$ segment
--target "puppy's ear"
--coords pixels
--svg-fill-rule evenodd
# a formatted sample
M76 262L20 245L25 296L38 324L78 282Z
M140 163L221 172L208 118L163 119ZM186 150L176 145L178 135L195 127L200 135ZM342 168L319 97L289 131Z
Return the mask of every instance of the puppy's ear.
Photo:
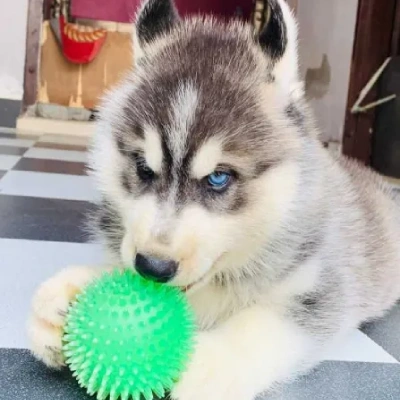
M158 37L169 32L175 24L180 20L173 0L146 0L142 5L137 15L135 24L136 36L139 46L143 48L147 44L153 41Z
M297 23L288 5L285 0L267 0L269 8L268 21L260 33L258 39L260 46L271 61L273 66L272 73L273 77L279 83L292 85L298 83L298 53L297 49L298 33Z

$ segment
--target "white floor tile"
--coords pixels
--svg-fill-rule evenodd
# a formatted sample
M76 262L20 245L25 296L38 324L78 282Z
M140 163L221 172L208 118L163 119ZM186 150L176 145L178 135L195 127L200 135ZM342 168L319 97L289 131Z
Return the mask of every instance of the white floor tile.
M23 147L31 147L35 142L35 140L23 139L4 138L0 138L0 145L4 146Z
M24 155L25 158L46 159L67 161L76 162L80 162L87 163L87 153L80 151L74 151L53 149L43 148L30 148Z
M399 362L371 339L363 333L357 330L356 330L342 341L329 350L325 358L326 360L337 361L362 362L398 363Z
M0 155L0 170L8 170L14 167L21 157L20 156L6 155Z
M54 174L34 172L14 171L9 171L0 181L0 193L6 195L14 195L38 197L64 199L91 201L98 199L98 195L93 186L91 178L87 176L78 176L59 174Z
M31 304L31 300L36 288L45 280L67 266L76 265L101 266L104 261L101 249L98 245L69 243L0 239L0 246L1 261L0 266L0 347L13 348L24 348L28 347L26 335L26 326Z

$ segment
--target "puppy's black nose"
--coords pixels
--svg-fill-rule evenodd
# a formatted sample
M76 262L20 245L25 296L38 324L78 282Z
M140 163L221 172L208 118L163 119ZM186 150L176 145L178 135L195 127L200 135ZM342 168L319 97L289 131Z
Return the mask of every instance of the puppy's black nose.
M163 260L152 256L137 254L135 262L135 267L138 273L145 278L156 282L165 283L171 280L176 274L178 269L178 265L175 261L169 260Z

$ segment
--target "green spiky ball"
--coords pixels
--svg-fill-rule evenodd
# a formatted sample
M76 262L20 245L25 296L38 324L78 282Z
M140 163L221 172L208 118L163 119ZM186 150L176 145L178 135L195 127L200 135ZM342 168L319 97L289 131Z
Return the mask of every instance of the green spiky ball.
M84 292L78 295L67 316L64 337L64 353L66 361L81 386L86 388L90 395L97 393L97 399L101 400L110 396L110 400L138 400L142 398L152 400L154 395L162 398L166 391L170 390L185 368L190 357L194 342L194 316L184 296L178 289L148 281L128 270L124 270L106 274L86 288Z

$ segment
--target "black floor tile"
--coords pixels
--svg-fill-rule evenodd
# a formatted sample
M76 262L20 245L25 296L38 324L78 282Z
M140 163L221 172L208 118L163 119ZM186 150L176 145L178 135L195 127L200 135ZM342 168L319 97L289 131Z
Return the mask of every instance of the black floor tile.
M84 243L89 240L84 227L86 213L94 207L89 202L16 196L0 195L0 238L40 240Z
M16 134L15 133L1 132L0 133L0 138L16 138Z
M86 169L87 167L85 163L78 162L74 162L55 160L40 159L30 158L23 158L14 166L13 170L22 171L41 172L54 173L74 175L86 175Z
M47 368L40 362L34 359L32 355L27 350L21 349L0 349L0 400L94 400L95 398L86 394L85 390L80 387L67 368L62 371L54 371Z
M400 364L372 363L328 361L322 364L313 371L291 384L286 385L279 390L277 388L277 393L261 396L256 400L394 400L400 399Z
M41 363L35 360L27 350L17 349L0 349L0 400L88 400L94 398L87 395L84 390L80 388L76 381L71 375L68 370L61 371L53 371L47 368Z
M26 153L26 151L29 149L25 147L7 146L0 146L0 154L5 155L14 155L21 156Z

